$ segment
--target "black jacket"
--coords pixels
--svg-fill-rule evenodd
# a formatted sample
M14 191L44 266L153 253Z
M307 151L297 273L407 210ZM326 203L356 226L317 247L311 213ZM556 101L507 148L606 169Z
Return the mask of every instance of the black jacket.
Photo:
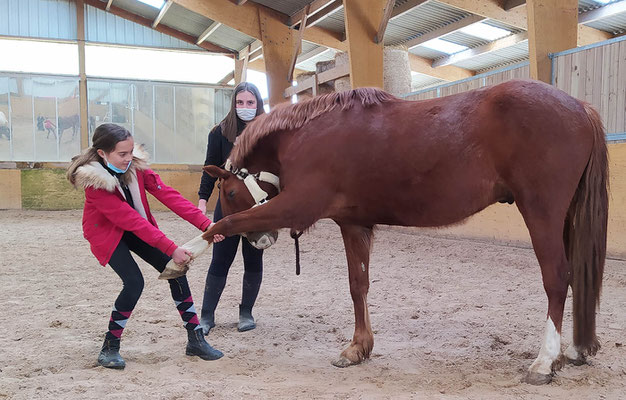
M219 167L223 167L233 147L233 143L229 142L222 134L221 124L219 124L214 128L212 129L208 136L207 150L204 165L214 165ZM208 200L210 197L217 179L212 177L205 172L203 172L198 193L200 199ZM238 136L246 126L243 122L238 120Z

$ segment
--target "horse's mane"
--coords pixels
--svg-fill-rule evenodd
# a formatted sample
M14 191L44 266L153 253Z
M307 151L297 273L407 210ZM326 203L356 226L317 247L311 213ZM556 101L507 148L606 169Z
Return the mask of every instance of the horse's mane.
M241 165L244 159L253 149L260 140L273 132L300 128L308 122L326 113L339 108L343 111L351 108L359 102L363 107L367 107L398 99L394 96L377 88L358 88L353 90L331 93L319 96L294 104L283 104L278 106L268 114L262 114L249 124L237 139L229 157L234 165Z

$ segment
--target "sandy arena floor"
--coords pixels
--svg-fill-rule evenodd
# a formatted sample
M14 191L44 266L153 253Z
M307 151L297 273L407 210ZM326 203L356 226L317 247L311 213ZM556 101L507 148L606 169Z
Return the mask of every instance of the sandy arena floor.
M340 230L332 222L322 221L301 240L302 275L295 276L293 243L283 231L277 244L266 252L264 281L255 311L258 329L243 333L235 331L243 268L240 255L236 260L216 316L218 325L209 336L209 342L226 353L222 360L209 362L183 355L187 338L165 282L157 280L157 272L142 262L146 284L144 293L126 328L121 351L128 364L124 372L97 367L96 359L120 282L112 270L99 266L81 235L81 212L0 211L0 284L3 289L0 319L0 399L259 399L624 399L626 390L626 261L608 260L597 330L603 347L587 366L565 366L548 386L535 387L519 381L539 351L547 303L534 253L528 249L420 234L412 234L385 227L377 231L371 266L370 311L376 342L371 359L358 366L339 370L329 364L352 339L353 315ZM156 213L162 229L180 244L196 235L196 229L170 213ZM194 263L188 277L199 309L210 256L209 252ZM570 301L567 302L563 344L571 342Z

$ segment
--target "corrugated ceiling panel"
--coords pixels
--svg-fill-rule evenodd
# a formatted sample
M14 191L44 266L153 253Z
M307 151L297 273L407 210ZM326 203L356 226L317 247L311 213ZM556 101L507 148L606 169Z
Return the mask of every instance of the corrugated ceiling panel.
M77 35L75 2L66 0L0 0L0 35L26 37L71 40L76 40Z
M625 13L621 13L611 17L590 23L585 25L590 27L604 31L609 32L615 35L620 34L626 32L626 11Z
M208 41L215 44L228 49L239 51L241 50L254 41L254 38L248 36L226 25L221 25L218 29L209 36Z
M528 41L523 41L510 47L487 53L462 61L458 62L452 65L474 71L480 71L494 68L499 66L503 66L523 61L528 59Z
M142 16L149 19L154 20L158 15L160 10L154 7L148 5L136 0L115 0L113 3L114 6L124 9L133 13L134 14Z
M344 10L342 6L341 8L326 17L315 25L328 30L335 32L343 33L345 29L344 18Z
M457 44L466 46L470 48L477 47L486 44L490 42L489 40L482 39L475 36L469 35L459 31L451 33L440 38L443 40L449 41Z
M154 30L116 16L94 7L86 6L86 40L92 42L98 42L125 45L166 48L187 49L200 49L196 46L182 41Z
M296 12L304 8L308 4L314 0L254 0L255 3L261 4L265 6L288 15L292 15Z
M427 58L432 59L441 58L439 57L447 56L448 54L422 46L416 46L418 47L410 48L409 52L418 56Z
M462 19L470 14L437 2L432 2L423 4L400 16L391 20L385 33L385 45L397 45L410 39L435 30L454 22Z
M213 21L201 15L186 9L183 7L173 3L170 7L161 21L161 23L171 27L177 30L188 34L197 37L208 28Z

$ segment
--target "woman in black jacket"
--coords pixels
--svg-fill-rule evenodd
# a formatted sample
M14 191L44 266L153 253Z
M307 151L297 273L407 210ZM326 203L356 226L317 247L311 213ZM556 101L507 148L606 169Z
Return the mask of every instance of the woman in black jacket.
M256 326L252 313L262 280L262 259L263 251L253 247L246 238L236 235L227 238L218 243L214 243L212 260L207 275L200 322L206 336L215 325L214 313L226 283L227 275L236 254L240 238L242 242L242 253L244 261L244 271L241 303L239 307L239 318L238 331L253 330ZM226 161L232 149L235 139L243 130L248 122L264 112L262 99L257 87L251 83L241 82L235 89L232 99L231 109L225 118L209 132L205 165L214 165L222 167ZM199 192L199 199L198 208L206 214L206 204L212 192L216 179L203 172ZM218 199L213 218L215 222L223 218L219 197Z

